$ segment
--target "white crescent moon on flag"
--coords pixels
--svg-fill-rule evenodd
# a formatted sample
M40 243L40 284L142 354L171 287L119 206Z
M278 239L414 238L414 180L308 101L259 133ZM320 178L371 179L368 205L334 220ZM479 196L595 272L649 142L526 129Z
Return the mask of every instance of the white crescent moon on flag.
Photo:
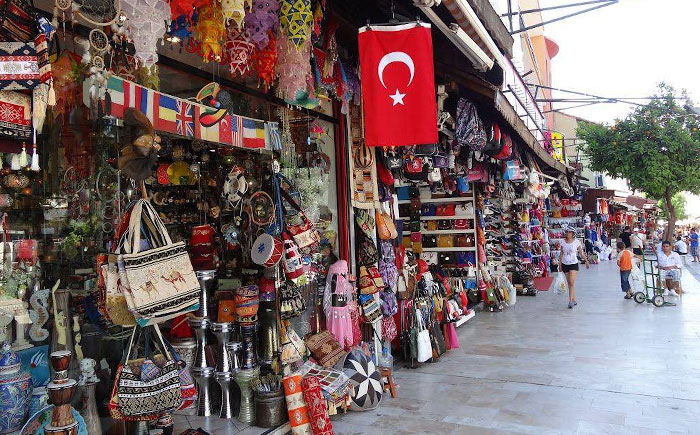
M384 55L381 59L378 65L378 75L381 83L386 90L387 88L383 79L383 73L385 68L390 64L395 62L399 62L405 64L409 68L410 74L410 78L407 86L410 85L414 76L415 68L414 63L412 59L407 53L403 52L391 52Z

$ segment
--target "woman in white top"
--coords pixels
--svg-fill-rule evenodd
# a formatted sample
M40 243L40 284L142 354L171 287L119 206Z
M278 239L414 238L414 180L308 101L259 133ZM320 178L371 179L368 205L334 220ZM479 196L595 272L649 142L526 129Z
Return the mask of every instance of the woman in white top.
M570 309L577 305L575 294L575 282L579 268L579 264L578 255L585 259L586 268L589 269L589 264L588 259L583 250L580 241L575 238L575 230L570 227L565 227L565 238L561 245L561 252L559 264L559 270L565 273L569 289L569 301L568 308Z

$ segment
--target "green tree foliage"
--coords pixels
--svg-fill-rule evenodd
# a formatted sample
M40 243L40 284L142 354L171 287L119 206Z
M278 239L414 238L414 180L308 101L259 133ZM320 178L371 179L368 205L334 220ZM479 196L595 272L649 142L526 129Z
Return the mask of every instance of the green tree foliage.
M686 199L683 193L676 193L672 198L672 205L676 212L676 218L681 220L687 218L686 209ZM659 200L658 205L661 209L660 216L664 218L664 219L668 219L668 214L663 200Z
M672 87L660 83L655 98L647 104L636 108L625 119L619 119L611 126L589 123L580 123L577 132L577 137L583 141L580 150L590 159L592 170L605 172L614 177L626 178L631 188L645 192L648 197L662 201L668 213L668 222L667 233L672 234L678 216L673 203L673 196L680 192L700 193L700 133L698 129L698 117L686 108L684 103L689 102L685 91L679 95Z

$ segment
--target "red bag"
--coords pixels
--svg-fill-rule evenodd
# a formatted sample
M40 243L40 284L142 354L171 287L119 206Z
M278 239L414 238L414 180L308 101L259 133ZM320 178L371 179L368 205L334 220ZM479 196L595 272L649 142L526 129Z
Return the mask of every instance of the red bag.
M395 179L391 171L387 169L381 161L377 161L377 171L379 180L386 186L394 186Z

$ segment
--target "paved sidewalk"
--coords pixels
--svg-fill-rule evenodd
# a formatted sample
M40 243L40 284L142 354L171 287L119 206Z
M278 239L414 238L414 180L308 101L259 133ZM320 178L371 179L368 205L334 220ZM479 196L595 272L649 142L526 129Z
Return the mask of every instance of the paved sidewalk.
M543 292L536 297L518 297L516 306L501 313L480 313L469 323L458 330L461 348L449 352L436 364L425 364L417 370L396 369L395 378L400 385L397 399L387 397L377 410L361 413L351 413L333 418L335 434L423 434L427 433L494 434L700 434L700 283L689 273L683 273L683 287L687 292L678 306L657 308L623 299L616 264L604 262L581 271L578 283L578 306L568 311L566 297Z

